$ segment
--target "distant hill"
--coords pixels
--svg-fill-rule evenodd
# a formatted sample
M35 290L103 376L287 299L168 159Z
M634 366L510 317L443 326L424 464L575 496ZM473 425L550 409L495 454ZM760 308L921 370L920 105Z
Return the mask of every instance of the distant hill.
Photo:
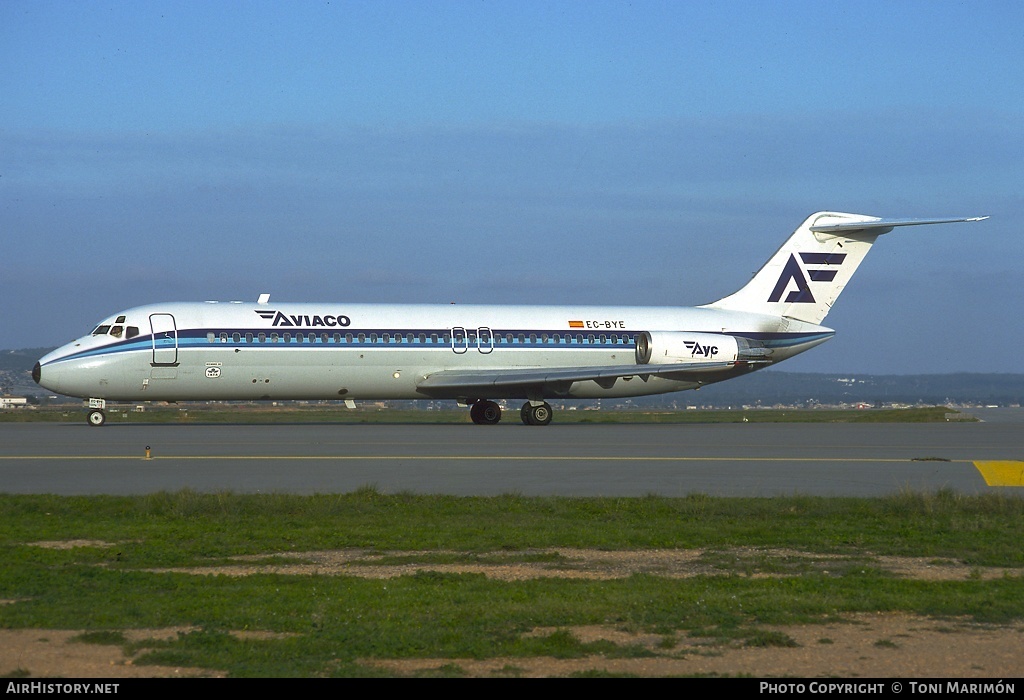
M840 375L784 372L774 369L766 369L746 376L704 387L700 390L632 399L631 404L639 406L690 406L791 405L857 403L876 405L895 403L918 404L971 404L1008 406L1024 404L1024 374L960 373L916 375ZM30 374L34 363L53 348L42 347L0 351L0 386L12 393L41 395L46 392L32 382Z
M749 404L771 405L775 404L798 405L816 402L828 404L851 403L884 404L888 403L927 404L991 404L1004 406L1024 403L1024 374L997 374L963 373L916 375L843 375L795 373L766 369L747 376L705 387L696 392L685 392L676 396L677 401L692 404L736 405Z
M30 348L14 350L0 350L0 370L16 371L23 370L30 372L36 361L43 356L56 348L48 347L42 347L38 348Z

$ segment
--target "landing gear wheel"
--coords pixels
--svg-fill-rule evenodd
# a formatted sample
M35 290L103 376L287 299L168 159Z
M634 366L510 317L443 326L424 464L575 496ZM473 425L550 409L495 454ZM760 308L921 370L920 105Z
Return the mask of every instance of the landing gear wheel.
M96 409L89 412L87 416L87 421L90 426L102 426L106 421L105 413L101 410Z
M502 412L500 407L497 403L490 401L485 401L481 410L482 424L492 425L496 424L500 421Z
M501 408L497 403L490 401L479 401L471 406L470 413L472 421L476 424L485 425L493 425L498 423L501 418Z
M521 418L524 424L540 426L550 424L552 417L552 410L549 404L545 402L535 406L527 402L521 409Z

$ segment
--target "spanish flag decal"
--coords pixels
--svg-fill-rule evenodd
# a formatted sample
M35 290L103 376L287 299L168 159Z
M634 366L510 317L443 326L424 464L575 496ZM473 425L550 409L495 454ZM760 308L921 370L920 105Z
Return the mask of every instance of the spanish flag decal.
M572 328L582 328L585 326L584 325L583 321L576 320L572 320L570 321L569 322L569 327Z

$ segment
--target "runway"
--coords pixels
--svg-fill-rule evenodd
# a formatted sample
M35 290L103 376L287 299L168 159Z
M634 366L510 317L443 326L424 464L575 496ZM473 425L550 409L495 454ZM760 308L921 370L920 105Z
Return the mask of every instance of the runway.
M795 495L872 497L907 491L928 492L945 489L964 494L994 492L1024 496L1024 437L1017 423L861 424L552 425L539 428L510 423L495 426L344 424L225 425L111 424L98 429L82 424L0 424L0 492L21 494L126 495L190 489L202 492L266 493L344 493L371 486L384 493L446 494L464 496L517 493L526 496L682 496L696 494L736 497Z

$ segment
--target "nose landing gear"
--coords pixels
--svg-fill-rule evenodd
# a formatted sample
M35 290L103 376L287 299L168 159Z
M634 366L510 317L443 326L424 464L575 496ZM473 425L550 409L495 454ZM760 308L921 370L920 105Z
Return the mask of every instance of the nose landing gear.
M104 399L91 398L88 400L89 412L87 415L87 421L90 426L98 427L104 425L106 421L105 411L106 403Z

